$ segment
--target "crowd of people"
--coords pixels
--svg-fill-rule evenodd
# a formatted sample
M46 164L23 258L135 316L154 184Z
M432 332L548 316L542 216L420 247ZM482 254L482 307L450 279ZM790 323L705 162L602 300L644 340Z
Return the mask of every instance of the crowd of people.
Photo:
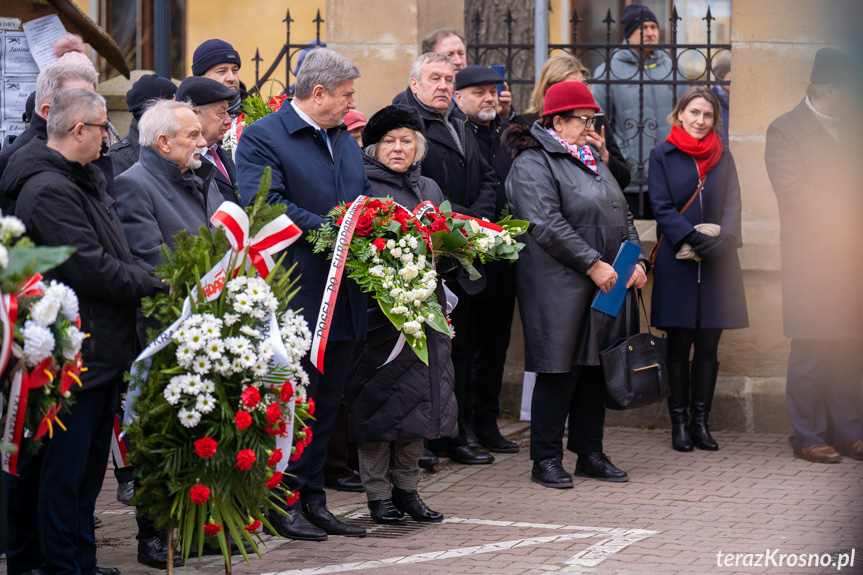
M454 212L495 221L510 214L531 224L516 266L489 262L473 282L456 262L439 264L438 301L459 300L451 315L456 337L430 332L428 365L407 348L386 364L399 332L353 281L345 283L336 301L323 372L306 365L316 409L312 441L282 480L300 498L270 519L277 536L319 542L331 536L363 537L366 530L329 512L325 487L366 493L370 515L377 523L439 522L444 515L427 507L418 492L421 467L435 467L442 456L464 465L485 465L520 448L498 430L499 398L516 301L524 327L525 369L536 373L530 435L531 480L548 488L573 488L573 477L562 465L564 446L579 457L573 475L615 483L629 480L604 451L605 388L599 353L639 329L636 292L654 275L651 323L667 332L672 447L680 452L719 449L707 426L719 369L717 350L723 330L745 328L748 320L738 248L742 245L740 188L727 137L728 88L692 87L676 96L670 86L644 88L643 109L633 97L642 76L661 80L674 73L666 53L655 49L660 33L655 14L635 3L621 17L626 44L592 77L634 81L590 88L590 70L568 53L551 57L539 72L529 108L519 114L501 74L485 66L467 65L465 37L455 29L439 29L427 38L408 75L408 87L392 104L368 116L355 110L356 65L324 46L305 52L290 101L245 128L233 156L219 146L239 109L241 57L227 41L207 40L194 52L191 76L177 85L154 74L140 76L126 97L133 119L128 135L106 149L111 128L92 64L61 62L40 72L28 129L0 151L0 190L3 212L19 216L36 244L73 246L76 253L49 275L73 287L81 301L82 330L92 334L82 353L88 370L66 427L37 454L21 453L18 476L5 476L4 489L8 510L7 570L12 575L42 573L117 574L117 569L97 566L93 521L123 375L145 339L149 321L136 311L142 298L167 289L153 274L163 244L171 245L176 232L213 228L209 218L223 201L250 205L266 167L273 173L267 201L284 205L288 216L305 232L318 228L333 207L361 196L391 197L404 206L450 201ZM793 338L788 391L795 456L822 463L863 457L863 427L859 410L861 307L858 284L848 277L849 297L835 300L799 280L830 261L841 271L845 246L830 224L851 192L836 169L835 199L823 206L819 183L800 170L812 153L829 166L839 156L838 131L848 103L846 54L822 49L814 63L809 94L794 111L776 121L768 133L767 162L782 214L783 268L800 271L785 275L786 333ZM641 244L624 193L638 158L648 158L650 200L659 238L654 259L643 253L630 277L619 277L612 264L623 241ZM296 265L300 289L292 308L319 309L330 263L305 241L290 246L284 265ZM167 566L166 535L139 512L138 561L158 569ZM622 313L613 318L590 307L597 292L608 292L620 281L628 290ZM118 463L119 499L127 503L134 492L134 472ZM807 226L823 226L823 244L808 243ZM646 116L658 121L645 132L631 131ZM725 58L715 75L728 80L731 58ZM597 114L604 112L606 123L597 129ZM814 148L801 137L818 139Z

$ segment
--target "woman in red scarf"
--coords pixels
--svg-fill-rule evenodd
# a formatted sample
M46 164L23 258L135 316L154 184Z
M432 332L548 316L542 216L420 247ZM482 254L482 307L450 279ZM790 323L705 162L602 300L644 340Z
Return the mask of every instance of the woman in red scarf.
M719 447L710 434L708 420L719 369L717 349L723 330L749 327L741 268L736 250L742 245L740 188L733 157L716 132L721 129L720 104L707 86L693 86L681 97L668 119L673 128L666 141L651 150L649 171L649 194L657 225L658 247L655 261L651 319L653 325L668 332L668 374L672 393L668 400L672 426L672 447L679 451L691 451L694 447L715 452Z

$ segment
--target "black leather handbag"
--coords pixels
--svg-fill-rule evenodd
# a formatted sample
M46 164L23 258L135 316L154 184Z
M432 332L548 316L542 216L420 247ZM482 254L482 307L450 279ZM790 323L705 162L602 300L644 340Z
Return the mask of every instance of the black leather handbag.
M600 353L600 359L606 382L606 397L605 404L608 409L619 410L633 409L661 401L671 395L666 368L667 346L666 338L651 334L648 321L648 332L635 334L619 341L608 349ZM627 332L631 334L631 306L627 304ZM647 315L641 290L637 290L641 307Z

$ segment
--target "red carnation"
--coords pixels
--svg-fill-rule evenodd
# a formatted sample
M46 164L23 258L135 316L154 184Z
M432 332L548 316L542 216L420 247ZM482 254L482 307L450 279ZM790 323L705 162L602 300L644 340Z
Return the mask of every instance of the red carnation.
M286 403L293 397L294 393L294 389L292 384L290 381L286 381L281 388L281 402Z
M384 207L384 204L378 199L373 199L367 202L367 208L373 209L374 210L378 210Z
M205 503L208 499L210 495L210 489L207 487L199 484L191 487L189 491L192 502L196 504L200 504Z
M242 401L245 406L251 409L255 407L259 403L261 399L260 392L254 387L250 386L243 390L242 395Z
M194 442L195 449L198 456L204 458L209 458L216 453L218 445L216 441L209 437L204 437Z
M281 472L276 471L266 482L266 487L269 489L273 489L281 483L283 475Z
M254 451L250 449L244 449L239 452L236 457L236 466L242 470L249 470L256 461L256 457Z
M274 466L282 460L283 454L281 448L276 448L271 454L268 460L268 466Z
M292 449L292 454L289 459L289 461L296 461L300 459L305 448L305 444L301 443L297 443Z
M274 424L282 418L282 412L280 407L277 403L273 403L268 406L266 412L266 416L269 424Z
M430 224L429 228L432 233L442 231L449 231L449 230L444 219L436 219Z
M343 215L336 220L336 224L337 226L341 226L344 220Z
M285 436L287 429L287 423L285 420L281 420L272 424L268 424L265 428L268 434L275 436Z
M261 525L261 521L259 520L255 520L252 524L244 526L244 529L250 532L253 532L257 530Z
M309 398L307 402L307 412L309 416L313 416L315 411L315 403L313 399Z
M299 433L300 439L307 446L311 441L313 433L311 427L305 426L307 427L302 428Z
M252 417L250 413L246 411L241 410L236 413L235 420L238 429L243 430L249 427L252 423Z
M410 215L404 210L400 209L396 209L393 215L393 219L403 225L409 221Z
M210 522L205 524L204 525L204 530L207 535L215 535L219 533L222 529L222 527L214 523Z
M299 491L291 492L291 495L288 496L286 500L286 506L290 508L292 506L296 503L299 499L300 494Z
M386 247L386 240L383 238L378 238L372 242L375 247L376 247L377 251L381 251L385 249Z
M355 231L358 236L367 236L373 230L374 216L369 212L364 212L357 220Z

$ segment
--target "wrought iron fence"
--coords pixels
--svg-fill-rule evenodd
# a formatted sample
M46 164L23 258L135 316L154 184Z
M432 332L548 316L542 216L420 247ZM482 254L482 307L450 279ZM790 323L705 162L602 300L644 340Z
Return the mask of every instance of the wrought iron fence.
M729 85L727 81L717 79L713 70L714 58L723 51L732 49L730 44L713 44L711 38L713 16L708 6L704 19L706 30L706 42L700 44L678 43L678 24L681 20L675 5L672 9L667 31L668 43L648 46L656 53L664 54L670 64L670 74L655 78L644 65L648 57L645 51L633 49L642 45L612 42L612 27L615 22L609 9L605 19L606 38L604 43L579 43L579 26L582 22L575 9L572 14L572 44L549 44L549 54L559 51L570 53L584 62L599 62L595 69L601 72L586 81L593 87L601 86L605 96L597 102L607 114L613 110L618 117L609 118L616 138L622 150L627 150L626 159L632 174L632 181L625 191L631 212L638 218L653 218L647 195L647 166L650 149L665 138L666 118L651 117L645 110L645 88L653 86L668 86L670 90L670 110L685 90L694 85ZM473 30L469 35L468 60L474 64L500 64L502 60L506 66L506 80L514 90L519 86L533 87L534 82L533 57L534 45L513 42L513 30L517 23L509 9L504 19L507 32L507 43L483 43L480 33L482 19L478 10L472 20ZM637 72L625 77L618 77L612 69L612 57L623 50L631 51L638 59ZM631 86L637 90L637 104L634 109L619 110L612 106L614 86ZM700 60L703 65L696 65L688 76L679 65L685 57L692 61Z
M264 85L269 84L279 86L284 93L289 93L293 83L290 78L295 77L296 67L293 63L301 59L301 54L306 50L319 46L326 46L325 42L321 42L321 25L325 22L318 9L316 18L311 21L316 25L316 38L309 42L298 44L291 44L291 25L294 21L291 17L289 8L284 20L286 31L286 41L267 70L261 75L260 66L264 59L260 57L260 50L256 48L256 54L252 59L255 63L255 82L254 89L259 91L265 97L270 94L262 89ZM284 83L273 76L281 62L284 61L285 69Z

